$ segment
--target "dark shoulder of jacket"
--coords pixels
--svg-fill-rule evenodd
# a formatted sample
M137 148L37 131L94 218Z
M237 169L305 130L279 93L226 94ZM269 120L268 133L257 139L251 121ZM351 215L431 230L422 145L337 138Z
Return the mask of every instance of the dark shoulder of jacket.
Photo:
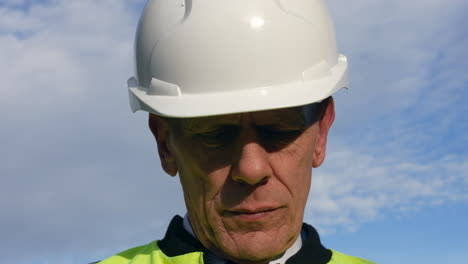
M301 235L303 240L303 243L301 248L296 254L286 261L287 264L296 264L300 263L317 264L324 264L328 263L331 259L332 255L332 251L325 248L321 243L320 238L315 228L308 224L304 223L302 227Z

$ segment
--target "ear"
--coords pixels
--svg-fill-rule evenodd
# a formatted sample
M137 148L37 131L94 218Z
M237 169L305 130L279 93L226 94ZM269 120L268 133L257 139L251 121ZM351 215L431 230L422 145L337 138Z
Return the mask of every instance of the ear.
M321 103L318 109L319 118L318 120L319 130L318 134L315 148L313 156L313 167L315 168L320 166L323 162L325 158L327 140L328 132L334 121L335 117L334 101L332 97L329 97Z
M157 144L158 151L162 167L167 174L174 176L177 174L177 165L174 157L170 150L169 145L169 129L168 120L159 116L149 113L149 127L156 140Z

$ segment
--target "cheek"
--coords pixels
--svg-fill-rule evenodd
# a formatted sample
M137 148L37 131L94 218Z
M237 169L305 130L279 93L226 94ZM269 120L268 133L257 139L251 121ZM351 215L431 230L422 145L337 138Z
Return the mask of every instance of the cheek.
M303 205L307 199L309 192L311 182L312 172L312 168L311 166L301 162L286 162L277 162L282 165L278 166L275 169L276 178L280 181L284 188L286 188L290 195L293 203L299 206ZM289 165L283 165L286 163Z
M288 191L292 198L292 202L298 207L304 207L307 200L310 188L312 173L314 142L314 138L304 134L305 137L301 138L281 151L273 155L272 163L276 177Z
M209 155L195 148L187 150L186 155L180 155L179 163L181 161L179 175L184 192L185 203L189 214L192 221L192 225L198 237L205 245L209 245L209 241L215 241L216 234L219 230L223 230L222 226L222 222L217 211L217 204L219 204L219 195L224 185L229 174L229 169L221 163L217 164L209 161L215 160L220 155Z
M221 148L209 148L200 143L195 140L189 140L183 145L188 147L184 150L185 155L184 160L181 161L182 163L186 160L190 160L192 164L193 169L197 169L197 171L201 172L206 175L214 173L230 165L232 158L233 154L233 150L232 146L228 146Z
M180 143L175 146L176 159L180 180L183 188L187 206L199 211L207 211L211 207L214 200L224 184L229 174L229 168L226 155L224 150L224 154L220 151L208 151L204 148L194 143L179 141Z

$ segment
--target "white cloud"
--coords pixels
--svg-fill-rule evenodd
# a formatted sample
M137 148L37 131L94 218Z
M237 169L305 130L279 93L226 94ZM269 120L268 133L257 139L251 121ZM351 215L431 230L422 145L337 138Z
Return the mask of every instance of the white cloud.
M129 13L127 9L129 4L124 1L51 1L46 4L36 3L25 9L3 7L0 11L2 15L0 21L0 42L2 46L0 53L0 61L5 62L0 65L3 87L0 92L2 102L9 104L12 98L16 98L15 103L22 97L30 108L43 100L52 103L59 100L68 102L73 101L87 93L103 93L110 86L116 87L122 84L122 79L113 79L109 73L118 73L122 76L131 74L132 33L136 22L136 14Z
M43 27L42 21L39 20L38 17L32 17L27 15L25 11L20 9L14 10L8 7L0 7L0 32L18 33L19 32L33 32L39 30Z
M334 232L338 227L353 231L363 223L380 217L437 206L455 201L467 201L467 139L468 119L461 113L468 111L465 101L468 77L466 73L468 53L464 47L468 46L468 32L461 24L468 4L462 1L427 1L423 4L419 1L354 1L348 4L341 1L330 0L331 10L337 22L338 36L342 48L350 57L352 82L350 90L337 95L337 119L329 155L324 168L316 171L307 215L309 220L327 232Z
M388 158L374 157L369 154L361 153L357 150L347 149L341 145L333 147L324 167L315 171L311 193L305 218L327 232L332 232L337 229L356 230L361 224L384 216L389 212L396 212L389 215L397 215L409 211L421 210L427 207L436 206L449 202L468 202L468 196L466 192L468 188L468 161L466 157L449 156L436 160L432 160L425 163L416 163L409 161L404 157L395 156Z
M462 48L468 46L467 29L462 26L468 5L464 0L444 1L440 0L420 1L381 1L363 0L346 3L342 1L328 0L331 9L337 24L339 44L343 51L349 55L351 67L351 90L346 95L347 99L342 102L343 112L349 114L345 119L352 120L376 118L385 113L390 115L416 106L427 111L437 111L460 99L453 94L461 94L468 79L465 69L468 65L468 52Z

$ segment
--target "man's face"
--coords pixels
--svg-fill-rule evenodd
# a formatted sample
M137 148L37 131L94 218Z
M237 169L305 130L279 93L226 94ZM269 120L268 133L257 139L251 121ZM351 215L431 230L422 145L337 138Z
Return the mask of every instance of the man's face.
M163 124L165 120L155 116L150 117L150 122L158 123L152 129L156 136L163 166L169 174L179 173L189 218L197 236L206 247L221 256L241 263L262 263L275 258L291 246L300 233L304 210L310 188L312 168L320 165L323 160L327 133L333 119L328 116L329 124L323 124L329 110L325 111L322 121L311 123L304 113L304 107L259 112L189 119L179 119L171 121L169 126ZM328 106L333 108L333 102Z

